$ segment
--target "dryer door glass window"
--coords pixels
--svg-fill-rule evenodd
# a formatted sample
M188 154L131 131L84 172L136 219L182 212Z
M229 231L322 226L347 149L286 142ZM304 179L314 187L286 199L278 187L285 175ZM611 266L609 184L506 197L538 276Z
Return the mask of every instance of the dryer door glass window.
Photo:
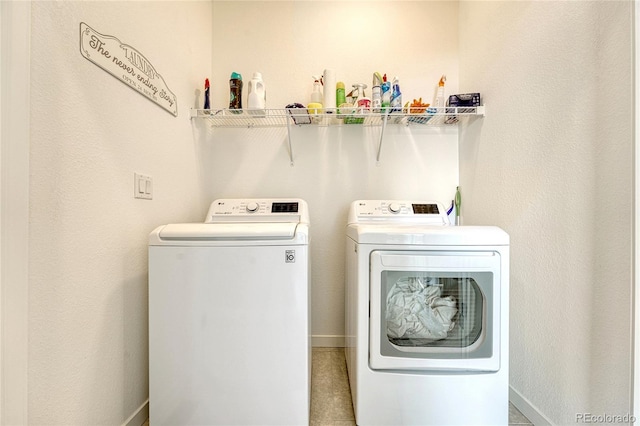
M499 370L500 256L494 252L380 252L374 251L371 256L370 317L370 366L375 369L387 369L404 368L422 370L445 370L458 369L476 371L495 371Z
M399 350L406 348L422 348L425 353L431 348L442 351L457 352L463 348L471 350L487 338L484 312L485 296L476 279L491 281L490 273L479 273L488 276L476 277L455 273L431 273L420 271L384 271L381 278L383 283L381 296L384 322L383 330L386 334L386 339Z

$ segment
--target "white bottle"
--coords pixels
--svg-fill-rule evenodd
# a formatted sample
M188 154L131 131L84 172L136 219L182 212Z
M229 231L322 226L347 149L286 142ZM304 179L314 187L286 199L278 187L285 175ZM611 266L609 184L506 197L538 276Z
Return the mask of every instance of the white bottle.
M444 88L446 80L446 76L442 75L441 79L439 81L434 106L438 108L443 108L436 111L439 113L444 113L445 102L444 93Z
M323 102L323 93L322 88L321 77L313 76L314 80L313 86L313 90L311 96L311 103L322 104Z
M248 85L248 101L247 108L250 114L254 115L263 116L265 115L266 101L266 91L262 76L260 72L254 72L253 76Z
M331 69L325 69L323 75L323 103L324 111L329 114L335 113L336 109L336 94L334 89L336 85L335 71Z

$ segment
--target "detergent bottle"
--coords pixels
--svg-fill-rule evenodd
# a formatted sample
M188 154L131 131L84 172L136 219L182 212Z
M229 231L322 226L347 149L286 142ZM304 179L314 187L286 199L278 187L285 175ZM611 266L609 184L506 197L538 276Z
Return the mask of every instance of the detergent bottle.
M233 72L230 78L230 95L229 110L234 113L242 113L242 91L243 83L241 73Z
M248 85L248 104L247 106L250 114L255 115L265 115L266 101L266 89L260 72L254 72L253 76Z

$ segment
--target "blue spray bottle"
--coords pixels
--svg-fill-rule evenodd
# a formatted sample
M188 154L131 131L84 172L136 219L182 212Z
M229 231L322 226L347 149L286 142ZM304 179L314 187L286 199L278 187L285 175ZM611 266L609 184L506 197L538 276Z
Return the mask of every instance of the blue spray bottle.
M399 81L398 77L394 77L392 88L391 100L390 101L391 112L402 112L402 96L399 85Z

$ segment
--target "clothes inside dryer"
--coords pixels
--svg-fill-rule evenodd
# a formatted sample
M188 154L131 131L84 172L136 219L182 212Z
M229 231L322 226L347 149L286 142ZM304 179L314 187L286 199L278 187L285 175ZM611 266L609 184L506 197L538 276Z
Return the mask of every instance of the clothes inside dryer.
M446 338L449 331L453 329L456 323L451 320L457 314L456 301L452 296L441 297L441 286L434 280L428 277L425 281L419 277L406 277L398 280L392 287L387 296L387 308L386 312L387 330L387 335L390 339L394 338L398 339L415 338L434 340Z
M471 346L481 337L483 318L483 296L478 284L473 277L430 275L418 272L383 271L381 281L387 284L382 286L383 291L387 290L386 294L381 294L382 300L386 300L384 316L386 323L386 336L391 345L403 347L424 347L463 348Z

